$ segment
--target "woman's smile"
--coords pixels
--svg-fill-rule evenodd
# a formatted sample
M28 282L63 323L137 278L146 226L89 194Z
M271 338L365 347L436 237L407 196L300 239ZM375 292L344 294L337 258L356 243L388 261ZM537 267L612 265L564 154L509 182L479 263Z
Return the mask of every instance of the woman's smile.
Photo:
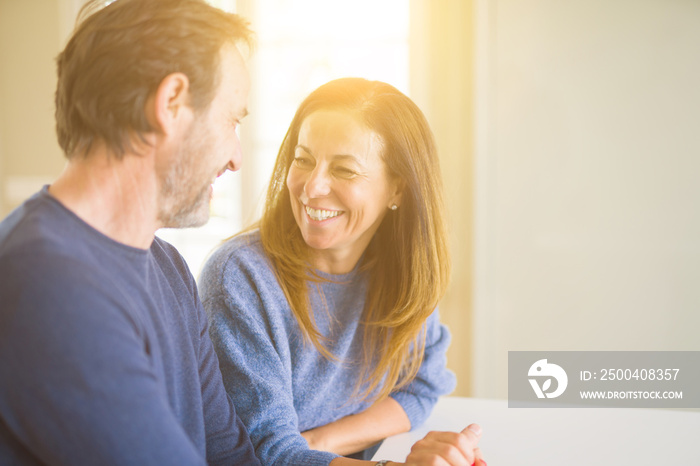
M335 210L315 209L306 205L304 205L307 214L310 219L317 222L323 222L337 217L343 214L344 212L339 210Z

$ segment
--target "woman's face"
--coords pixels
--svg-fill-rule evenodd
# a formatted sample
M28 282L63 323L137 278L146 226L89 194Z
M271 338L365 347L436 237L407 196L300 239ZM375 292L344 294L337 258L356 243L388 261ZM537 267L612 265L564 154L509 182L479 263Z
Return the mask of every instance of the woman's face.
M293 212L306 244L312 249L314 266L329 273L345 273L352 270L372 238L388 209L394 203L399 204L398 183L389 176L382 156L382 142L379 136L359 123L353 115L339 111L320 110L310 114L301 125L293 161L288 173L287 182Z

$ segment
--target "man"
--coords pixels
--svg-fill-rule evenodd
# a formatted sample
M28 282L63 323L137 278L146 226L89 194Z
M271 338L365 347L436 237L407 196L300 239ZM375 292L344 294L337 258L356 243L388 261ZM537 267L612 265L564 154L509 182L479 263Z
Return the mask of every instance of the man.
M0 223L0 465L163 465L258 464L249 438L225 392L194 281L183 259L171 245L155 237L158 228L199 226L207 221L212 182L220 173L240 168L241 154L236 127L247 112L249 78L238 45L250 43L250 32L244 20L209 6L202 0L118 0L101 9L105 0L91 0L85 10L86 16L59 57L56 111L58 140L69 162L55 183L41 190ZM476 446L481 432L477 425L461 433L432 433L415 445L406 464L469 464L481 454Z
M227 169L238 170L242 159L236 127L246 113L249 79L238 45L248 43L251 34L244 20L195 0L119 0L83 20L59 58L56 112L58 140L68 159L67 168L51 186L45 188L0 223L0 464L71 464L130 465L259 464L246 432L222 386L218 363L207 334L207 325L192 276L176 249L153 235L158 228L199 226L207 221L212 182ZM91 12L101 0L86 6Z

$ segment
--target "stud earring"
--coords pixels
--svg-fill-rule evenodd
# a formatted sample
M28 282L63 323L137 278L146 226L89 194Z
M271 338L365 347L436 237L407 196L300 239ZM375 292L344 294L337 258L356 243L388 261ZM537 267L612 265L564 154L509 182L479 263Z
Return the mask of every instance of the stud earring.
M390 208L392 211L396 211L398 208L399 207L395 204L392 204Z

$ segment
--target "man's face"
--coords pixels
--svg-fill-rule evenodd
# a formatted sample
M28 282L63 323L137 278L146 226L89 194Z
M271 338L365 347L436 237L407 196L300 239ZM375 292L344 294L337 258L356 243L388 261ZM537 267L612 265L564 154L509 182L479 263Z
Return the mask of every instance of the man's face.
M238 49L233 45L225 45L221 51L221 78L218 90L209 108L202 112L194 114L194 119L183 134L170 163L158 172L160 180L159 220L162 227L177 228L195 227L205 224L209 217L209 207L213 190L212 185L216 178L228 169L234 171L240 168L242 156L240 142L236 129L241 120L247 113L247 106L250 81L245 63Z

